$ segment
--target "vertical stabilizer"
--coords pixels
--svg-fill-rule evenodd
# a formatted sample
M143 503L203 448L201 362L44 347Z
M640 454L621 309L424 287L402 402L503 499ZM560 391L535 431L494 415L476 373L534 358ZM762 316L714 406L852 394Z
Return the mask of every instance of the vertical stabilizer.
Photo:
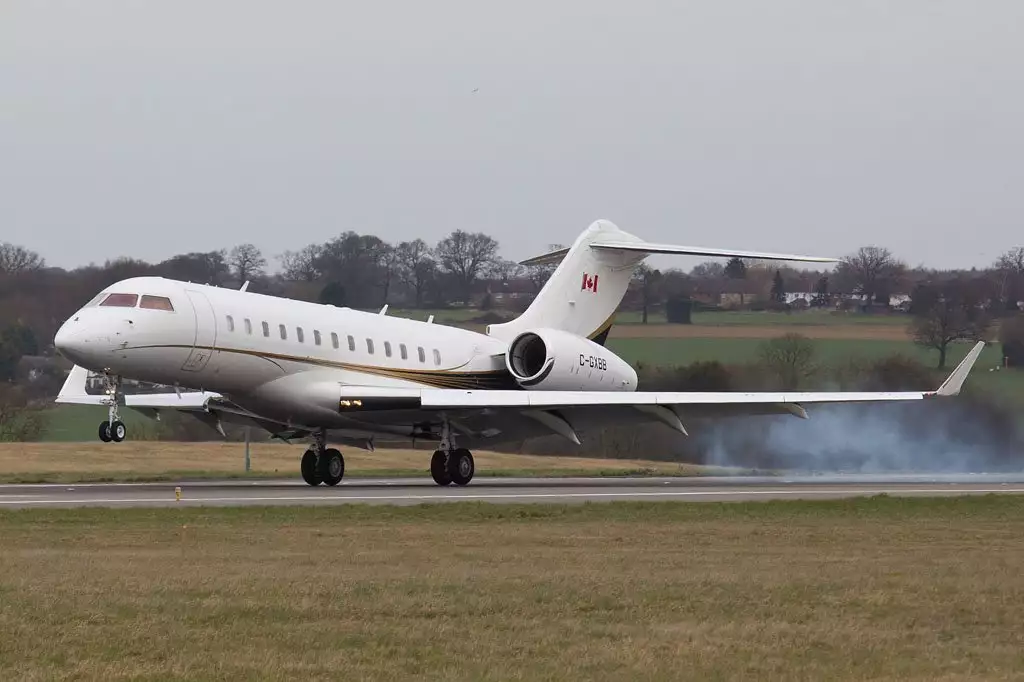
M568 250L552 275L528 309L518 318L506 323L489 325L488 334L497 338L511 340L520 333L529 329L550 328L566 331L603 344L613 321L614 315L626 292L635 269L647 253L590 248L592 243L609 242L643 244L643 240L623 231L608 220L598 220L588 227Z

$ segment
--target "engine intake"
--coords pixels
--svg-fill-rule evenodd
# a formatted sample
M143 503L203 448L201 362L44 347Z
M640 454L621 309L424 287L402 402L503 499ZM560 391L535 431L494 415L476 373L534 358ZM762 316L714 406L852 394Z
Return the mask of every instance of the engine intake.
M589 340L564 331L552 329L538 329L524 332L512 341L506 354L506 368L521 387L529 389L546 390L585 390L636 391L637 377L632 367L609 350Z

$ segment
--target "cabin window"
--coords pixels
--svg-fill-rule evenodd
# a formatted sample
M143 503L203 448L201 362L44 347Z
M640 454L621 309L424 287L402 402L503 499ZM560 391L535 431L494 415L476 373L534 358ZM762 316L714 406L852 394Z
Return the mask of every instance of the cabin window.
M405 344L404 343L399 345L401 359L406 360L408 357L407 349Z
M426 359L425 352L423 347L419 347L417 348L418 354L418 358L421 363L425 363Z
M228 330L229 331L233 332L235 328L233 317L229 314L226 318Z
M441 357L439 351L436 349L433 350L433 354L434 364L440 367L441 363Z
M169 298L149 295L144 295L141 297L140 308L157 310L174 311L173 306Z
M331 337L332 345L334 349L338 349L339 347L339 338L337 334L332 332Z
M348 335L347 337L348 347L350 351L355 351L356 349L356 344L353 336L352 335Z
M301 327L297 327L296 329L298 342L303 343L304 341L304 333L302 328Z
M321 335L318 329L313 331L314 342L317 346L321 345Z
M384 344L385 354L388 358L392 356L392 347L390 341L385 341Z
M270 335L270 328L268 322L264 321L262 323L262 328L264 337L269 337Z
M373 340L367 337L366 341L367 351L370 355L374 353L374 347Z
M138 300L138 295L134 294L116 293L110 293L99 306L118 307L135 307Z
M287 339L287 330L285 325L283 324L279 324L279 329L280 337L283 341Z
M246 334L251 335L252 333L252 326L251 322L249 318L245 318L244 323Z

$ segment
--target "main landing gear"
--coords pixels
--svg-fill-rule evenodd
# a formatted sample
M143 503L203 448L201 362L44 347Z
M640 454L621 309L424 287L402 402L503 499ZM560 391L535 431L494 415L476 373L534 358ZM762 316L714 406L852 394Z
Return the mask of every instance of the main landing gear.
M121 377L114 377L107 375L105 381L105 393L108 397L105 401L108 407L108 419L99 424L98 433L99 439L104 442L122 442L126 437L127 433L125 424L121 421L119 409L124 400Z
M345 467L344 459L339 450L326 447L326 434L321 430L314 435L314 443L302 456L300 468L303 480L309 485L316 486L322 483L330 486L334 486L341 482L344 475Z
M441 486L446 486L452 484L463 486L468 484L472 479L475 472L475 464L472 454L468 449L455 447L454 440L447 419L442 425L442 442L439 450L435 451L431 459L431 474L434 481Z

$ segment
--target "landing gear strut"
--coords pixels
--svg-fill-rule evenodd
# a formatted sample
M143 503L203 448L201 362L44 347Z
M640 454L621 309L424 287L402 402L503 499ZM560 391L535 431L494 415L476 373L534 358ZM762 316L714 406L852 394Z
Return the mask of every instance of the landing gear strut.
M125 424L121 421L119 407L124 401L124 396L121 377L115 377L109 375L105 376L105 393L107 397L104 402L108 405L108 419L99 424L98 435L102 442L122 442L126 437L127 433Z
M475 471L475 464L472 454L468 449L455 447L454 439L448 422L446 419L442 424L442 438L440 449L435 451L431 459L431 475L435 482L442 487L453 483L462 486L467 485L473 478Z
M335 486L343 479L345 468L344 458L338 449L326 448L326 438L324 430L319 430L314 435L314 443L302 456L300 468L303 480L309 485L316 486L323 483L329 486Z

